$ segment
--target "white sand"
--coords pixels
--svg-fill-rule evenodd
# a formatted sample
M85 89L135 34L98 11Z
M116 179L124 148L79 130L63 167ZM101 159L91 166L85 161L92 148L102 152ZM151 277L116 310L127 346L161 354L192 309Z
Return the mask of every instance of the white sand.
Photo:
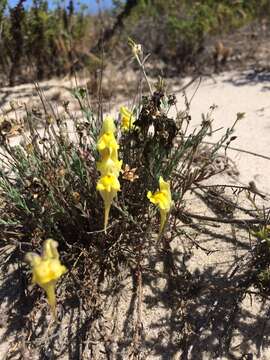
M215 82L212 78L203 79L192 101L191 105L192 125L197 126L201 120L201 114L207 112L210 106L214 104L218 106L213 115L214 119L213 130L222 127L225 129L231 126L235 120L237 112L244 112L246 117L238 123L234 134L238 137L230 146L264 155L270 157L270 83L245 81L248 72L243 73L225 73L215 78ZM270 161L262 158L231 150L228 150L228 154L232 160L234 160L240 172L240 176L239 180L246 185L251 181L255 182L259 190L266 192L270 194ZM192 97L198 84L198 81L189 87L186 91L188 99ZM222 130L209 137L209 142L214 141L220 137L224 130ZM179 109L184 102L183 96L179 93L177 97L179 104Z

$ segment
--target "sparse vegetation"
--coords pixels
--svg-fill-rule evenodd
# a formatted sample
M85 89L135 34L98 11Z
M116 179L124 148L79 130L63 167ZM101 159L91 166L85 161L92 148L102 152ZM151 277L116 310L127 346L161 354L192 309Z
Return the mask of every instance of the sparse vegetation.
M192 67L201 62L199 58L204 53L206 42L211 36L221 36L253 21L261 17L267 18L270 10L268 1L237 1L233 2L224 0L220 1L207 0L201 1L164 1L160 0L155 2L149 1L140 1L130 17L125 21L125 30L129 33L141 43L148 47L152 54L156 54L160 59L164 60L165 64L170 64L169 69L173 65L175 69L182 71L186 68Z
M92 109L86 88L74 88L74 96L80 107L80 116L74 116L65 103L65 112L60 116L39 92L44 108L39 115L45 126L40 130L34 120L33 112L27 107L20 145L11 146L9 134L14 126L8 118L2 118L1 129L0 179L1 199L1 270L7 274L3 286L11 286L11 279L17 280L16 292L6 295L11 305L8 309L8 316L16 320L18 309L24 307L23 314L17 334L25 339L24 347L17 350L19 355L24 351L35 351L39 357L59 356L69 350L70 358L88 358L94 353L101 359L97 344L103 343L107 353L139 359L143 348L143 323L142 304L144 300L143 285L149 276L154 283L165 278L169 298L167 306L172 310L177 344L183 351L196 341L196 326L183 306L184 301L188 309L202 288L207 286L203 278L188 271L186 265L187 258L192 256L192 251L184 251L188 242L208 254L216 250L206 248L196 241L196 235L203 233L206 222L222 222L241 227L252 239L245 253L246 263L240 271L237 263L226 281L235 305L227 315L232 322L237 308L255 285L258 289L257 296L265 297L269 260L264 255L268 240L269 210L259 208L256 202L258 194L250 187L222 185L213 187L204 185L204 181L227 170L230 164L225 152L235 138L234 131L237 123L243 120L244 114L237 114L233 126L227 129L213 145L205 147L204 143L213 131L215 106L211 107L196 129L191 130L190 102L185 96L185 108L178 109L175 94L168 93L165 82L160 78L154 86L147 77L145 64L148 57L143 57L142 48L131 41L133 55L138 62L142 73L140 79L149 86L148 94L134 93L133 109L121 108L121 117L114 116L116 131L110 117L110 131L101 130L105 118L100 97L97 109ZM48 312L37 289L26 291L30 278L23 256L30 251L39 252L46 238L52 238L58 242L61 259L68 271L58 286L58 321L47 329L48 324L44 316ZM125 337L120 342L106 335L105 314L108 302L113 302L113 329L118 329L117 310L123 294L123 278L130 280L133 306L130 311ZM187 195L196 191L203 193L208 189L205 199L218 216L210 218L190 213L187 208ZM115 168L120 186L110 199L110 218L104 232L104 206L106 212L106 197L98 185L100 175L115 176ZM179 262L179 250L174 250L172 244L177 239L184 239L183 259ZM245 194L253 209L238 206L238 196ZM223 335L224 343L230 347L230 321ZM224 194L226 186L233 190L233 200L228 200ZM104 133L113 141L101 146L101 137ZM157 210L149 200L159 205L161 212L161 224ZM18 272L10 271L10 264L18 264ZM224 167L217 161L223 154ZM193 223L197 216L202 221L198 224ZM168 204L161 208L164 197ZM115 163L108 167L107 159ZM163 269L158 266L159 261L164 264ZM59 328L62 332L59 345ZM152 193L160 187L160 191ZM171 193L173 206L168 189Z
M58 6L55 10L50 10L47 0L35 0L30 8L26 10L24 1L19 1L15 7L10 9L9 13L5 15L6 4L3 4L2 12L0 45L1 49L1 74L9 76L3 80L8 80L10 85L31 79L40 80L54 76L61 76L72 72L83 67L95 68L95 64L96 58L89 53L90 47L98 33L97 19L87 14L85 8L83 7L75 13L73 1L71 0L67 8Z
M221 38L236 30L257 23L258 32L252 30L246 37L251 42L269 29L270 0L166 0L115 0L111 10L91 15L85 6L77 6L73 0L52 6L48 0L33 0L31 7L26 7L26 0L18 0L14 7L9 7L8 0L0 0L0 84L12 86L34 80L39 105L18 98L9 102L4 99L0 115L0 347L10 341L4 360L27 359L112 359L222 359L252 359L251 342L258 349L269 346L268 331L270 284L270 211L268 194L262 193L253 181L246 186L241 183L215 182L216 176L226 174L235 180L240 172L227 154L236 138L237 125L246 119L244 113L236 113L233 125L217 129L215 123L216 104L208 108L196 127L192 121L192 101L201 83L201 74L212 76L212 72L219 72L238 52ZM73 99L68 101L59 89L47 99L38 84L40 80L68 75L76 82L85 76L85 86L76 85L73 89L60 85ZM182 104L164 79L172 75L181 75L189 70L193 77L180 89ZM269 77L269 63L258 68L265 82ZM128 99L113 106L118 91ZM185 90L199 82L192 97L188 97ZM211 70L206 74L201 68L205 58ZM253 62L255 50L250 48L248 52ZM262 304L260 310L252 308L254 302ZM247 152L269 160L270 156ZM207 141L213 135L220 135L212 142ZM241 348L240 356L234 355ZM208 45L212 48L207 56ZM255 113L264 113L262 108Z
M267 19L270 13L269 2L264 0L256 1L237 1L233 2L225 0L220 1L206 0L202 1L170 0L147 1L131 0L124 2L116 2L112 10L100 15L89 15L85 7L75 8L73 0L65 7L59 5L54 9L50 9L47 0L35 0L30 8L26 8L24 0L18 2L16 6L7 12L7 1L2 0L0 10L1 35L0 40L1 57L0 62L0 70L3 82L12 85L19 82L24 82L31 79L40 80L54 76L69 74L82 69L86 69L92 74L101 67L100 59L101 49L110 52L110 59L118 59L120 54L128 54L127 49L124 45L129 34L146 47L157 59L165 61L168 66L168 72L175 70L179 71L196 65L205 47L205 40L214 35L220 36L226 32L230 32L257 19Z

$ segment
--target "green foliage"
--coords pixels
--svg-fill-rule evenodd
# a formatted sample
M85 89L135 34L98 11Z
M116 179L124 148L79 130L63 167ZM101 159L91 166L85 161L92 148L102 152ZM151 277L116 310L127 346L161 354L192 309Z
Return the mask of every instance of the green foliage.
M89 42L93 33L91 29L93 22L91 17L85 14L84 8L75 13L74 10L73 0L71 0L67 8L63 7L58 7L54 10L49 10L47 0L35 0L30 8L26 11L23 1L17 6L10 10L9 14L2 16L5 6L5 1L0 8L0 21L3 16L2 24L2 39L0 43L1 51L0 71L5 75L9 74L9 81L11 85L20 80L28 78L39 80L56 75L62 75L72 71L75 63L81 67L88 61L89 53ZM85 53L84 57L80 56Z
M67 6L58 5L54 10L48 9L48 0L35 0L29 9L24 9L24 1L20 1L6 16L7 0L1 0L0 5L1 38L0 45L1 54L0 65L0 71L4 77L8 77L11 85L17 81L31 79L40 80L47 77L63 75L84 67L94 72L99 66L88 51L101 41L97 36L99 27L103 27L106 22L101 23L98 16L88 16L83 5L75 13L73 0L70 0ZM270 8L269 1L265 0L237 1L233 2L226 0L217 1L213 0L190 1L186 0L132 0L125 2L121 0L116 0L112 12L110 22L120 25L124 24L122 35L130 35L145 46L151 53L156 54L168 63L172 64L181 69L188 65L193 64L203 50L205 40L208 36L222 34L242 26L259 17L270 15ZM129 8L125 16L122 11ZM111 33L109 26L105 33Z
M254 255L255 284L260 290L266 293L269 293L270 275L270 229L268 225L264 226L259 226L256 230L252 232L257 239L257 244L255 248Z
M206 37L212 35L224 34L224 32L229 32L246 24L257 17L270 12L269 3L263 0L250 2L242 1L233 2L225 0L218 1L212 0L193 1L183 0L169 0L147 1L145 0L140 2L132 14L126 21L126 31L153 53L157 53L167 62L175 63L180 68L194 61L203 48Z
M2 21L6 7L7 7L7 0L0 0L0 23L1 25Z

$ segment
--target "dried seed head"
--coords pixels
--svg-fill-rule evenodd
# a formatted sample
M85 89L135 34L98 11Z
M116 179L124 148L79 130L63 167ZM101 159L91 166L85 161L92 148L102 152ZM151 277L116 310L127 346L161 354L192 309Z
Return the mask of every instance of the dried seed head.
M28 155L29 155L33 154L34 150L33 144L31 143L29 143L25 145L25 149Z
M73 192L71 193L72 197L72 198L75 204L79 204L81 197L79 193L77 192Z
M122 170L123 176L122 174L122 178L128 181L133 182L137 179L139 178L139 176L135 174L135 173L137 169L138 168L134 168L130 169L130 166L127 164L126 163L124 170Z
M65 176L66 172L65 168L61 167L58 171L58 175L63 178Z

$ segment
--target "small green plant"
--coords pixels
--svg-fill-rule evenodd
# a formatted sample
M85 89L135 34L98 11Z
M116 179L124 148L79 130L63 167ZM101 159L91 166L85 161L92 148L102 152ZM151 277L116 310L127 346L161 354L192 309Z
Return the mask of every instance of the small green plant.
M252 232L257 239L257 243L255 247L254 254L254 259L255 281L255 286L259 288L259 290L265 293L269 293L270 289L270 232L269 225L264 225L259 227Z

